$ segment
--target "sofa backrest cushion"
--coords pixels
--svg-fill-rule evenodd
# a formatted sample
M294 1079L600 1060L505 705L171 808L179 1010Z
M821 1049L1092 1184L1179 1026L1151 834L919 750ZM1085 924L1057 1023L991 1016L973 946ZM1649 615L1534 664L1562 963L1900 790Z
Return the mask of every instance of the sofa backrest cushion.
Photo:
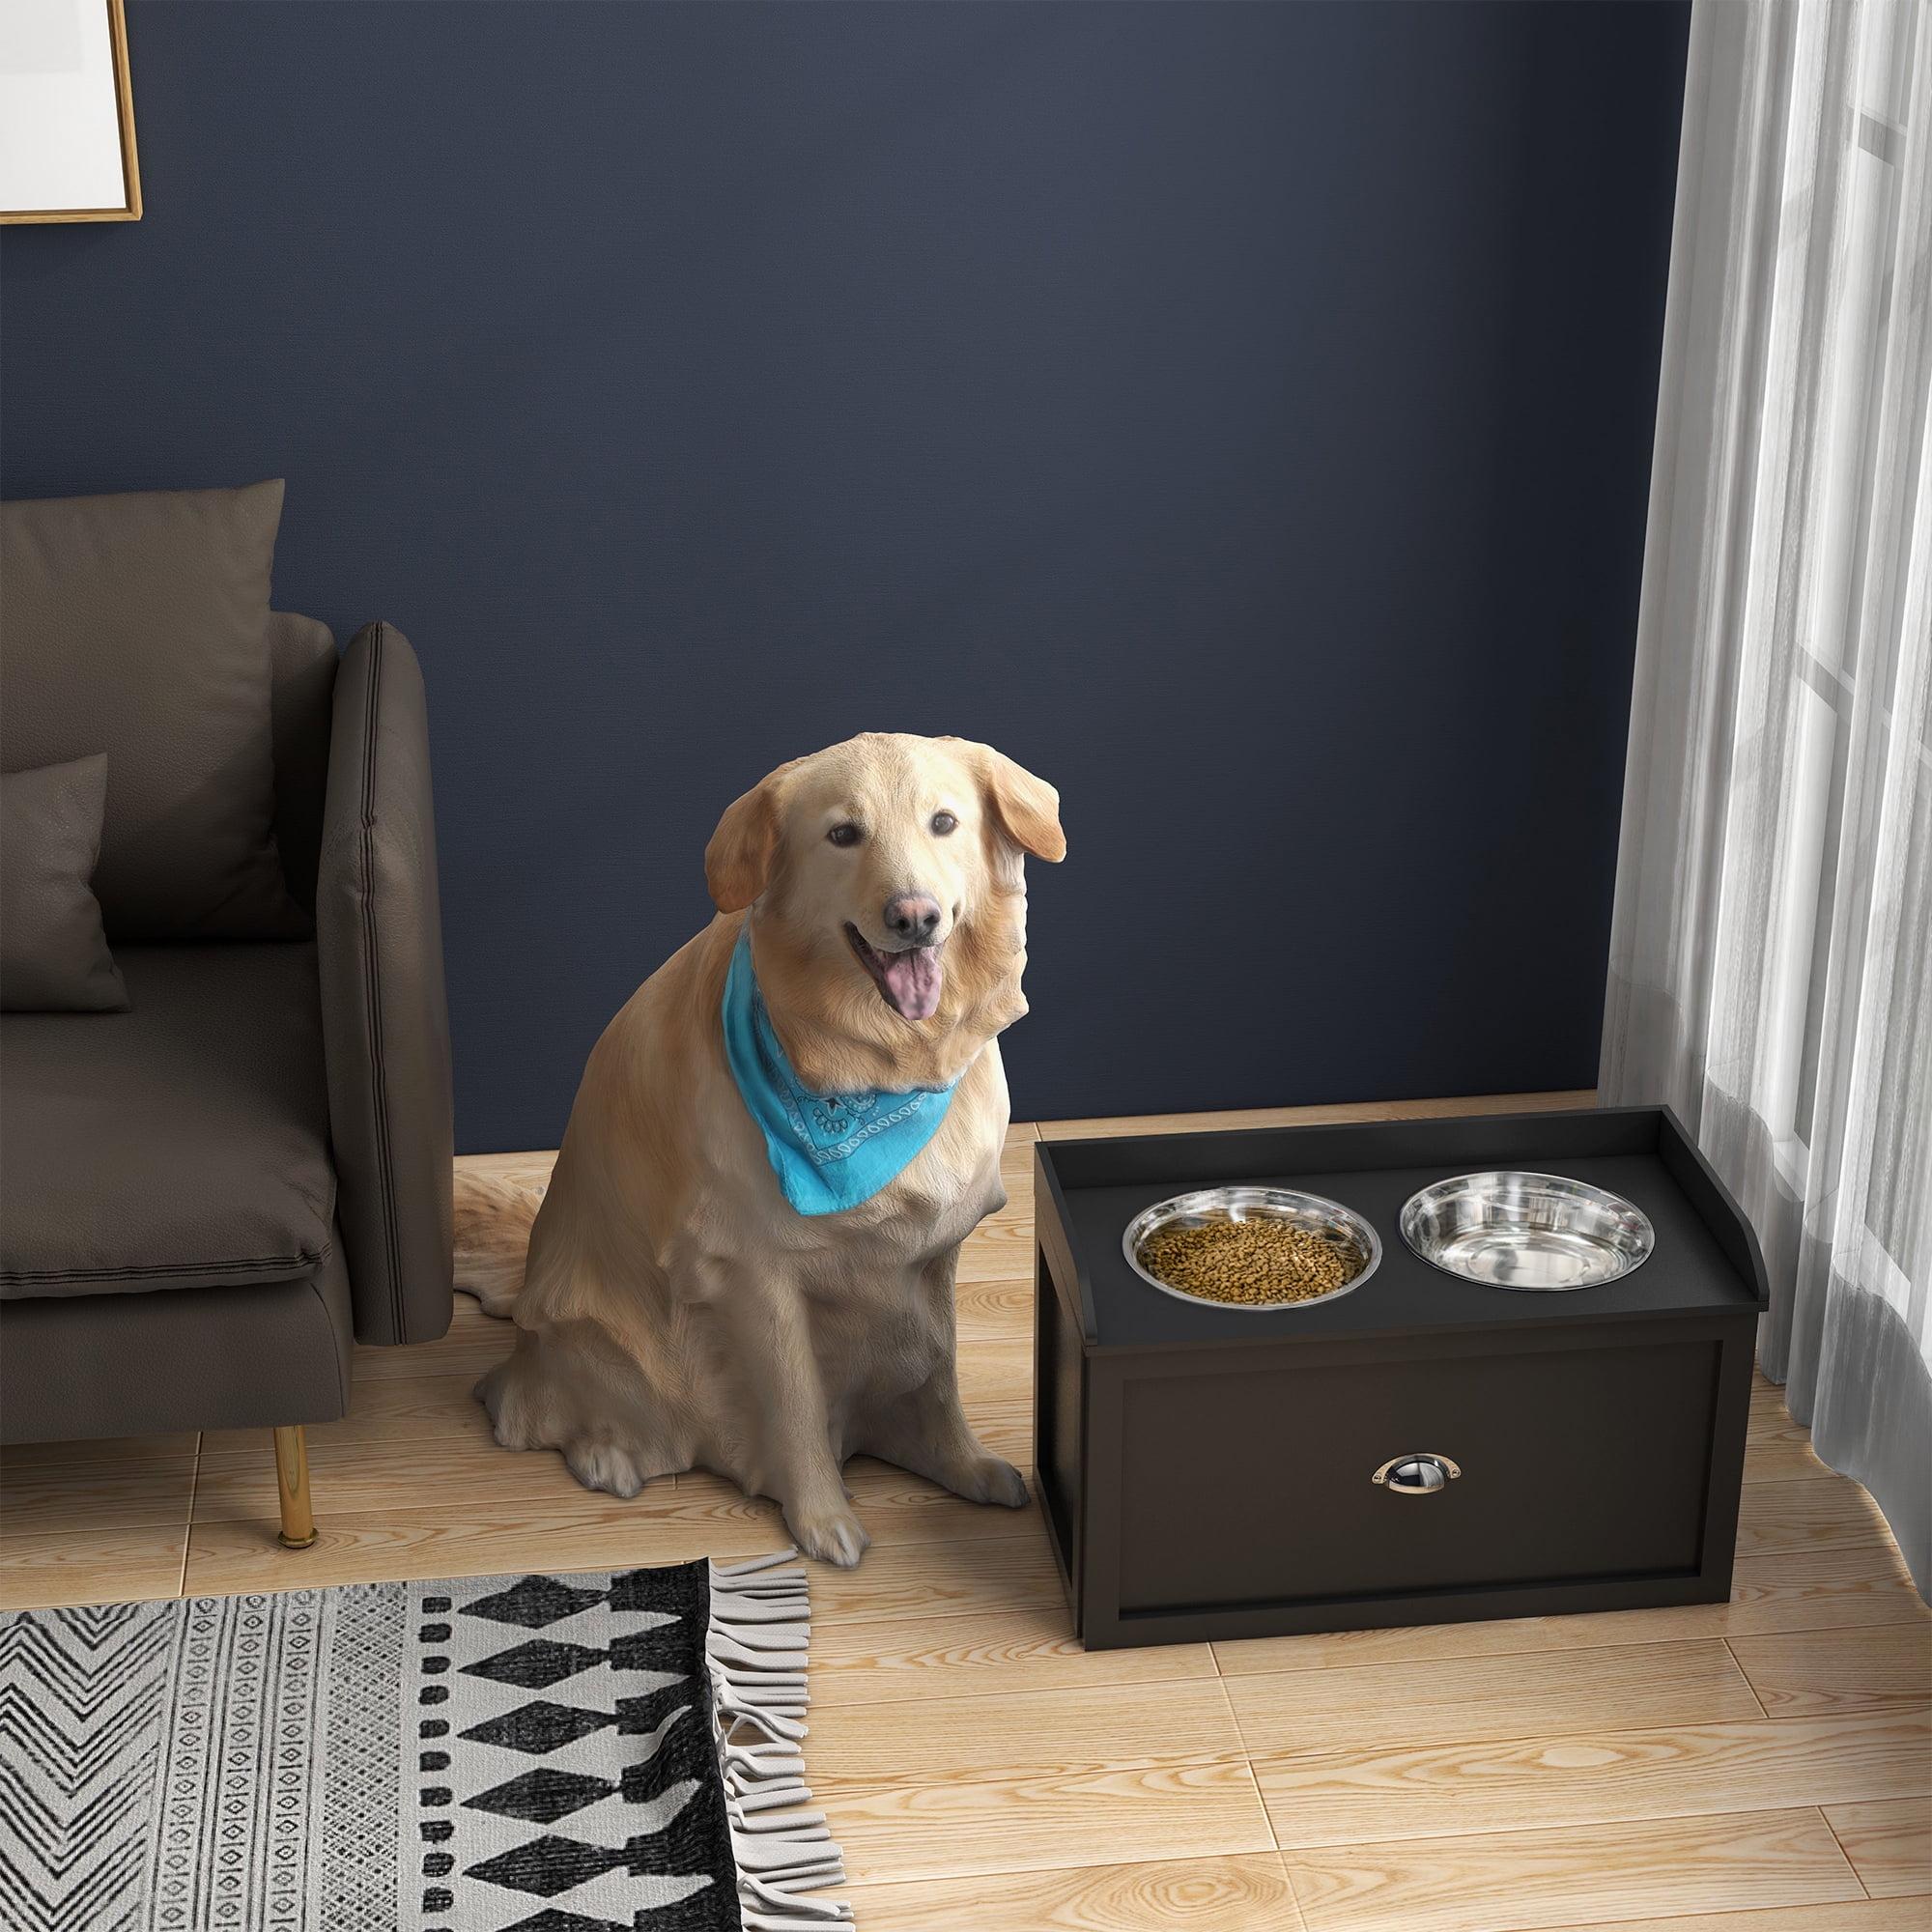
M272 557L285 486L278 480L239 489L28 500L0 504L0 770L16 771L106 753L109 789L95 886L110 940L299 937L310 923L287 893L273 834L274 795L270 657L266 634Z
M333 689L339 658L333 634L326 624L293 612L270 611L268 630L271 669L275 783L275 835L289 894L305 915L313 912L330 750Z

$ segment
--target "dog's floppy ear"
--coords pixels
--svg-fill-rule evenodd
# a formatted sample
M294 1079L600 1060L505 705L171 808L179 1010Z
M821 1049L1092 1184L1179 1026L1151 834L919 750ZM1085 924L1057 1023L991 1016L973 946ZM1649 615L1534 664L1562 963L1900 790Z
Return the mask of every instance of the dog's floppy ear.
M968 744L964 748L975 762L987 807L1009 838L1030 856L1055 863L1065 859L1066 843L1059 818L1059 794L1055 788L990 746Z
M705 875L710 894L720 912L730 913L748 908L763 893L770 877L778 845L779 820L773 781L779 774L775 772L726 809L705 849Z

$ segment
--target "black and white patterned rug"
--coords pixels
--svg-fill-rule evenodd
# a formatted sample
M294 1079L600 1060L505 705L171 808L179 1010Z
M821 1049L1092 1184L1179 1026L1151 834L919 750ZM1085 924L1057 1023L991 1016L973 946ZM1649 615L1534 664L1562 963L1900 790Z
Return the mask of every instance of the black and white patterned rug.
M803 1779L809 1611L806 1576L788 1551L753 1563L364 1585L0 1614L0 1924L18 1932L806 1932L850 1921L850 1907L813 1895L843 1878L839 1855Z

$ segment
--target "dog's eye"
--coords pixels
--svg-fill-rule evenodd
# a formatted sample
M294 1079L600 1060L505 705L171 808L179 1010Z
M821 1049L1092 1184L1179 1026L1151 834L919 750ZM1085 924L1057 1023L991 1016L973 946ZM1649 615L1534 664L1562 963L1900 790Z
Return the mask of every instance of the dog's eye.
M861 829L857 824L848 821L832 826L827 835L828 838L835 846L845 847L856 845L863 837Z
M942 810L934 814L930 822L930 829L933 834L940 836L949 835L956 829L958 821L953 813Z

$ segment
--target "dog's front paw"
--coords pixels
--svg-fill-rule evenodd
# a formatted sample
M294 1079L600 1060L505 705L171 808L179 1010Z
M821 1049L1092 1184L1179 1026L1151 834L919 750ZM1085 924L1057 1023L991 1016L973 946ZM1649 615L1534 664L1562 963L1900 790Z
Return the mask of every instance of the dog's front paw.
M786 1511L786 1522L797 1548L805 1554L847 1570L856 1566L871 1539L852 1511L841 1510Z
M588 1489L605 1492L625 1499L636 1496L645 1484L647 1473L629 1450L608 1441L581 1439L564 1448L566 1465L579 1482Z
M1017 1468L1001 1459L988 1455L975 1463L968 1480L958 1492L969 1499L1016 1509L1025 1507L1028 1501L1028 1492L1025 1480Z

